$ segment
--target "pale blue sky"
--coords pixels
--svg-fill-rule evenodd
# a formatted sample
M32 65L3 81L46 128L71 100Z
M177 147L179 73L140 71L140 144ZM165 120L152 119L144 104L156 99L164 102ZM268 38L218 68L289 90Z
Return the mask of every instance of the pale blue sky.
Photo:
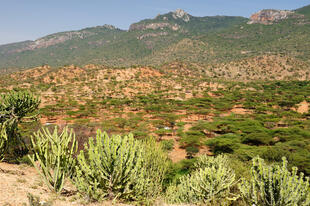
M218 15L241 16L249 17L253 13L259 10L268 8L279 9L295 9L310 4L310 0L143 0L69 0L0 0L0 44L4 44L14 42L28 40L34 40L40 37L56 32L81 29L87 27L110 24L122 29L128 29L130 24L146 18L154 18L158 13L162 14L180 8L195 16L209 16Z

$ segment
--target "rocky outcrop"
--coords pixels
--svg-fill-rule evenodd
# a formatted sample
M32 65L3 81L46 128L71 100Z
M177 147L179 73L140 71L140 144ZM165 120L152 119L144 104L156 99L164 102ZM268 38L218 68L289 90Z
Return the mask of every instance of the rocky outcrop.
M250 17L250 22L249 20L248 24L254 24L256 23L263 24L267 25L272 24L281 20L286 19L295 14L293 11L279 10L262 10L254 14Z
M146 22L142 22L133 24L130 26L129 31L139 30L143 30L152 29L152 30L168 28L174 31L176 31L180 29L180 25L176 24L174 20L182 20L185 22L189 22L191 17L190 15L183 10L181 9L177 9L177 10L168 14L164 15L158 15L154 20L150 20ZM173 21L168 21L171 20Z
M104 28L112 30L116 30L117 28L115 26L107 24L102 25L104 26L97 26L97 28Z
M142 23L132 24L129 29L129 31L139 30L143 30L152 29L152 30L168 28L173 29L171 30L176 31L180 29L180 26L176 24L172 24L165 22L161 22L157 23Z
M174 19L181 19L186 22L189 22L190 20L190 15L183 10L181 9L177 9L172 15Z
M140 36L137 37L138 40L141 40L145 38L152 37L164 36L168 35L168 32L161 32L157 33L150 33L144 34Z
M42 48L46 48L55 45L62 43L69 40L76 39L84 39L97 34L94 32L85 30L81 30L79 31L74 31L58 33L54 34L41 38L38 39L34 41L29 41L29 43L24 47L20 49L14 50L11 52L13 53L17 52L21 52L29 50L33 50ZM96 28L112 30L116 30L117 28L111 25L105 24L106 25L94 27Z
M64 41L70 40L74 38L83 39L93 35L93 34L94 33L85 31L81 32L75 31L77 32L66 32L62 34L54 35L49 37L45 37L37 40L31 45L29 49L33 49L44 48L61 43L66 42Z
M47 47L62 43L64 42L75 38L82 39L86 38L95 34L95 33L90 32L86 31L73 31L71 32L67 32L56 34L51 35L38 39L34 41L29 41L29 42L25 47L10 51L13 53L18 52L16 53L25 51L38 49L43 48L47 48Z

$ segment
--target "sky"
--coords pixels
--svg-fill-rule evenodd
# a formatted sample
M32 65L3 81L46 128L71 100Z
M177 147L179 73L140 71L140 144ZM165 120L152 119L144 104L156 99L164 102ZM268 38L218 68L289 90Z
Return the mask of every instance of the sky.
M262 9L280 9L293 10L310 4L310 0L126 0L33 0L0 0L0 45L3 44L28 40L34 40L49 34L65 31L76 30L88 27L110 24L122 29L128 29L130 24L148 18L153 18L158 14L163 14L180 8L194 16L212 16L217 15L240 16L248 17L252 14Z

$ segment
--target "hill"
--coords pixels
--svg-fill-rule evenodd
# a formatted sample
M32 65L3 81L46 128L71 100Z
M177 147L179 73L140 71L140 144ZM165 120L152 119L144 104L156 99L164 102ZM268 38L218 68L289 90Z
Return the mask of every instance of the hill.
M49 64L53 66L59 66L67 64L83 64L92 63L112 65L124 65L139 64L144 62L151 64L152 60L148 62L144 60L152 56L155 51L159 51L170 45L174 44L188 36L197 35L202 32L206 32L220 29L230 27L241 22L245 22L245 18L239 17L193 17L181 10L178 10L165 15L158 16L154 19L145 20L132 25L128 31L121 30L109 25L101 26L93 28L88 28L78 31L64 32L50 35L39 39L35 41L30 41L0 46L0 67L28 67ZM188 20L181 16L180 12L185 14Z
M100 26L81 30L53 34L34 41L28 41L0 46L0 68L9 69L25 68L39 66L46 64L53 66L60 66L73 64L82 66L88 64L98 64L112 66L148 65L157 66L175 61L195 63L205 67L214 64L225 63L263 55L283 55L300 60L308 65L310 57L309 45L310 21L307 13L310 7L306 7L293 11L262 10L249 19L241 17L216 16L212 17L195 17L181 10L157 16L153 19L147 19L131 25L128 31L119 29L109 25Z
M295 205L310 199L308 179L303 177L310 176L310 38L310 6L292 11L266 9L253 14L250 18L221 16L209 17L195 17L180 9L166 14L132 24L128 30L123 30L107 25L53 34L36 40L0 46L0 97L1 101L0 174L0 205L26 205L27 198L30 205L128 205L167 205L171 203L188 203L201 197L201 204L207 204L208 195L214 192L200 192L194 188L214 189L213 185L224 185L226 194L212 199L212 205L254 205L252 186L257 184L257 194L281 194L277 199L290 201L293 187ZM45 179L47 173L37 174L44 167L42 163L48 159L58 161L50 171L49 180ZM49 135L44 129L68 128L75 130L72 136L65 133ZM32 163L37 169L27 166L29 159L23 146L29 147ZM67 178L64 183L51 185L51 178ZM72 165L66 168L72 170L67 176L58 175L63 169L65 164ZM74 147L75 136L78 144L75 154L69 147ZM26 107L35 108L24 117ZM57 154L63 157L70 149L70 158L60 158ZM270 184L272 178L276 180L284 184ZM260 201L263 206L267 200L258 196ZM107 132L101 138L98 129ZM263 172L267 178L256 179ZM287 188L287 178L294 179ZM18 148L18 138L24 145ZM59 194L55 193L55 187L60 187ZM258 186L269 184L268 189ZM33 133L41 129L42 133ZM141 195L146 198L138 199Z
M4 93L13 90L26 90L31 91L41 96L42 101L40 108L41 117L39 122L22 125L24 138L41 126L57 125L64 126L68 124L75 129L80 146L99 128L103 128L108 132L114 134L132 132L136 138L143 138L151 134L157 137L169 150L169 154L174 163L184 159L189 155L197 154L232 153L237 159L249 160L257 154L271 161L280 161L282 156L287 156L292 163L308 174L310 173L309 156L309 95L310 81L294 81L308 79L304 70L294 71L294 65L298 65L302 68L304 64L297 60L282 56L263 56L229 63L231 70L226 70L224 63L212 66L207 71L195 64L177 63L164 64L161 68L145 67L136 67L124 68L90 65L82 67L73 66L59 67L43 66L20 72L0 76L0 92ZM241 81L228 81L218 78L218 76L237 79ZM277 152L276 156L270 155L269 150ZM260 69L252 65L261 65ZM257 81L248 81L252 79Z
M296 10L297 13L304 15L308 17L310 17L310 5L303 7Z

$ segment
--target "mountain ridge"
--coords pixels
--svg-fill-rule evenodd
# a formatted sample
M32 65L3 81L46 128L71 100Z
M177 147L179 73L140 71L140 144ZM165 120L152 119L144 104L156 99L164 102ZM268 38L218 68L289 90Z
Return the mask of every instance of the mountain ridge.
M291 12L304 16L298 19L285 17L277 19L272 27L266 27L258 21L251 25L246 25L251 19L233 16L217 16L195 17L180 9L165 14L159 15L152 19L145 19L132 24L128 30L123 30L110 25L91 27L73 31L61 32L45 36L36 40L3 45L0 45L0 68L28 68L48 64L52 66L61 66L70 64L83 65L92 63L113 66L150 65L154 66L173 61L193 61L202 65L217 63L266 54L270 52L279 53L283 52L294 57L307 59L310 54L301 41L309 39L301 34L310 32L306 13L310 8L306 7ZM285 51L288 43L282 39L291 38L289 51ZM257 47L257 42L266 39L261 47ZM301 50L292 47L292 44L303 46ZM275 51L265 48L268 43ZM283 41L282 47L275 39Z

